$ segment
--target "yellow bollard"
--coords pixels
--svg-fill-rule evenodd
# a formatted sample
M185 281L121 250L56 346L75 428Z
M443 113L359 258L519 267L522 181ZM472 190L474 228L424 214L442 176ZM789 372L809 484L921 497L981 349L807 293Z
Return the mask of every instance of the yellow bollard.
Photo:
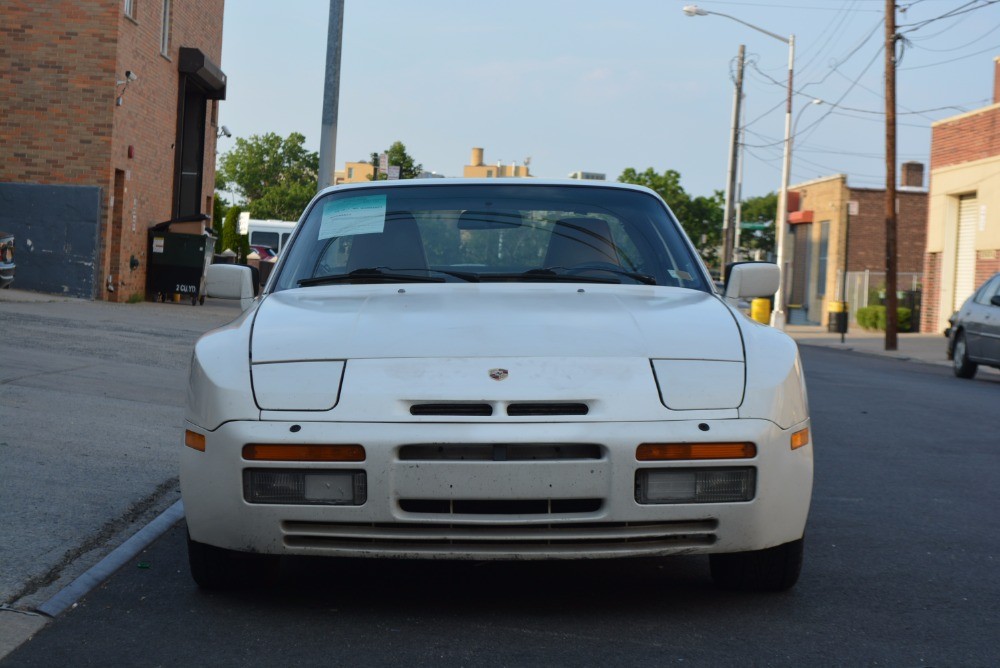
M763 324L768 324L770 320L771 308L771 303L770 299L764 298L757 298L752 300L750 312L751 318L756 321Z

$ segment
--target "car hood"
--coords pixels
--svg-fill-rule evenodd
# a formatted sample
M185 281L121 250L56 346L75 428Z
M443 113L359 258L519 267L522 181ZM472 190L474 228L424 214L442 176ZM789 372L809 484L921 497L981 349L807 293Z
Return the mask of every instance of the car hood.
M423 358L626 357L744 361L743 342L733 315L717 296L693 290L652 286L581 284L445 284L321 286L272 293L262 300L255 315L251 343L252 363L389 358Z

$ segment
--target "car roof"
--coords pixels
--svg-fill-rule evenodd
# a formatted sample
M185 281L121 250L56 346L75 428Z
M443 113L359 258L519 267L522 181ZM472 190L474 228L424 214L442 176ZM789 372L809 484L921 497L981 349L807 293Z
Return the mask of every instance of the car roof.
M331 192L340 192L352 189L421 187L428 186L433 187L463 185L512 186L563 186L587 188L593 189L597 188L638 191L660 197L656 192L644 186L624 183L605 181L589 181L573 179L519 178L476 178L449 177L439 178L388 180L341 184L325 188L318 194L322 195Z

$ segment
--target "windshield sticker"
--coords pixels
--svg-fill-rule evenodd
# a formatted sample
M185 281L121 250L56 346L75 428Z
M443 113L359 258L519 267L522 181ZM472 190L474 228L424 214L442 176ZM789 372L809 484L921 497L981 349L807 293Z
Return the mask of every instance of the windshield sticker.
M375 233L383 232L385 223L386 203L386 195L373 195L337 200L324 204L318 239L320 240L351 235Z
M689 272L681 270L675 270L671 269L667 271L671 277L675 279L686 280L692 280L692 276Z

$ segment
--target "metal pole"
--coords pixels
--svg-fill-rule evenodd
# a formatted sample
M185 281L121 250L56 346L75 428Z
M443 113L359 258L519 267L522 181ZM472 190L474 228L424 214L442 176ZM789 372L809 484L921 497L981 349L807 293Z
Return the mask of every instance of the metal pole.
M849 323L849 304L847 294L847 279L849 264L849 233L851 204L848 202L845 214L845 230L843 275L842 280L842 289L843 311L845 320L844 331L841 331L841 343L844 343L846 330Z
M786 105L784 149L781 188L778 200L778 209L775 226L775 237L777 248L777 263L781 272L781 278L775 297L775 302L771 317L771 326L783 330L785 326L785 284L789 273L786 266L786 245L785 240L787 224L788 193L792 144L791 130L793 97L793 81L795 42L795 36L791 35L788 40L789 49L788 68L787 99Z
M896 177L895 173L896 153L896 63L895 53L896 49L895 4L894 0L886 0L885 35L885 56L886 166L885 221L886 241L886 315L885 350L894 351L898 349L897 334L898 329L897 302L897 264Z
M734 261L738 261L738 250L740 246L741 236L742 208L742 190L744 170L744 151L742 147L743 135L743 130L745 118L745 105L741 104L740 128L737 141L739 146L737 174L737 182L735 194L735 205L734 209L735 213L734 238Z
M338 115L341 51L343 23L344 0L330 0L329 22L328 28L326 68L322 114L322 125L320 143L318 186L319 190L335 184L336 139Z
M738 51L731 129L730 149L727 170L728 176L725 194L724 216L722 233L723 251L720 260L720 277L724 278L726 264L733 261L734 232L733 214L736 195L736 188L740 130L739 126L743 79L745 46L741 44Z

